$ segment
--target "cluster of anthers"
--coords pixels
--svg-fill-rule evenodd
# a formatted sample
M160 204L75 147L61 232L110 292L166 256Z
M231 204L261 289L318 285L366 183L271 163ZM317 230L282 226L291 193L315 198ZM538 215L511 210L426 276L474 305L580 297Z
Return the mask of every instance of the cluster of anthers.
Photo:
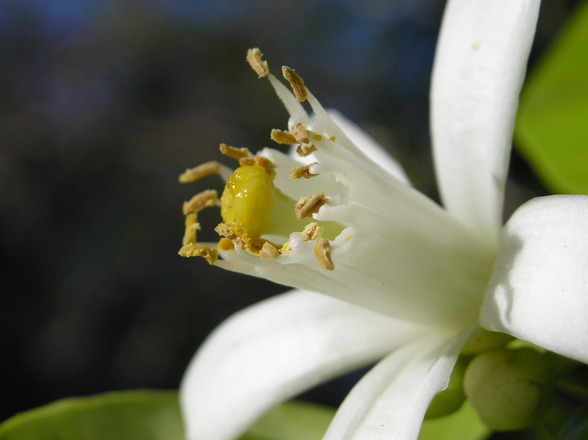
M329 201L323 192L303 197L297 201L293 200L274 186L276 164L265 156L255 156L246 148L235 148L221 143L219 152L238 161L240 165L233 171L216 161L207 162L187 170L179 176L180 183L189 183L210 175L220 175L227 183L220 199L216 190L205 190L183 204L183 212L185 216L185 233L179 255L186 257L204 257L211 265L217 261L219 252L237 249L246 250L262 259L275 259L291 250L290 241L280 244L261 236L288 236L288 232L299 231L304 241L314 241L314 254L320 266L328 270L334 270L334 265L331 256L331 244L324 232L326 227L334 231L332 222L312 221L312 216ZM312 142L323 137L309 131L304 123L296 122L286 131L275 129L271 130L271 139L278 144L296 145L296 153L301 157L307 157L318 149ZM200 228L198 213L206 207L220 206L223 221L214 230L222 237L216 246L197 242L197 232ZM307 98L308 92L301 77L291 68L284 66L282 72L284 78L288 81L297 100L303 103ZM269 71L267 64L258 48L248 50L247 61L260 78L270 76L272 83L276 81ZM307 179L317 176L317 161L292 169L289 174L290 179ZM344 228L335 226L338 232ZM334 141L334 136L328 139Z

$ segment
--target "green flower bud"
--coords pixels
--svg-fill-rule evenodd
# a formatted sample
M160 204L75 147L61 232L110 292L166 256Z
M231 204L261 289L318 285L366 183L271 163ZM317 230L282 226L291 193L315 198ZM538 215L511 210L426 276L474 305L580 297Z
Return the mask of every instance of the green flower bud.
M551 398L551 382L549 372L549 363L546 356L532 349L508 350L503 349L487 352L476 356L467 368L464 379L464 387L466 395L482 420L486 425L495 430L513 430L525 428L540 420L550 404Z

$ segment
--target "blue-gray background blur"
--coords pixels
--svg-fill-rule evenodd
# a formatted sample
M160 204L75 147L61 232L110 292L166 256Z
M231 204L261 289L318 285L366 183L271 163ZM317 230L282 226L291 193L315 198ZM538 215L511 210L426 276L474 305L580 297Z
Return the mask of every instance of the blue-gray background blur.
M418 187L435 197L428 128L428 87L436 37L444 4L441 0L101 0L5 0L0 3L0 305L0 421L17 412L63 397L132 388L177 388L185 366L204 337L228 314L285 289L264 281L223 272L198 259L181 259L177 254L183 230L182 201L215 182L213 178L187 187L177 184L178 173L205 160L219 159L218 143L253 149L269 145L269 129L286 127L286 114L266 81L259 80L244 61L247 48L259 45L274 68L286 64L296 68L325 106L338 108L400 157ZM532 61L537 60L573 8L575 1L545 0ZM513 193L530 194L541 190L521 160L513 158ZM309 397L337 404L336 387L327 387ZM204 215L203 225L213 228L218 214L214 210Z

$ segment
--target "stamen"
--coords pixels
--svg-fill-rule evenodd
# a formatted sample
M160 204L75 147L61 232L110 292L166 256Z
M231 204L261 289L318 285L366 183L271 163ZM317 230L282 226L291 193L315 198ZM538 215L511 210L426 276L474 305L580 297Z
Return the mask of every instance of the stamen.
M303 234L305 235L305 239L303 240L308 241L313 240L317 238L322 234L323 228L317 225L319 224L316 223L309 223L304 229L302 233Z
M229 239L224 237L219 240L219 242L217 246L219 250L223 251L234 250L234 246L233 242Z
M196 213L207 207L215 206L217 202L218 198L216 190L206 190L194 196L190 201L184 202L183 206L183 210L184 216L192 212Z
M249 166L258 165L263 167L268 174L273 175L275 174L275 166L273 162L269 159L265 157L261 156L255 156L253 157L247 157L240 159L239 163L241 167L245 166Z
M218 257L218 253L216 249L210 247L205 245L195 243L191 243L183 246L179 251L179 255L183 257L202 257L206 259L209 264L213 264L217 261Z
M325 269L329 270L333 270L334 266L333 262L331 258L331 246L329 240L324 238L318 238L316 242L314 249L315 256L320 266Z
M296 151L297 154L302 157L305 157L309 155L315 151L317 151L317 148L311 143L304 143L297 146Z
M313 174L310 170L311 166L318 165L318 162L313 162L313 163L302 166L291 170L289 177L294 179L303 178L308 179L317 175L319 174Z
M221 170L221 164L215 161L210 161L201 164L193 168L187 170L179 176L179 183L188 183L193 182L199 179L209 175L215 174L219 174Z
M319 193L314 195L303 198L295 205L296 218L299 220L308 217L317 212L322 206L326 204L327 200L323 193Z
M307 97L307 90L304 84L303 80L294 70L286 66L282 66L282 72L283 76L290 84L293 92L299 102L304 102Z
M308 143L310 142L308 138L308 131L306 127L303 123L299 122L298 122L291 127L290 132L294 137L297 142L302 143Z
M259 252L259 257L262 259L271 259L271 260L275 259L279 256L279 252L277 248L270 243L269 242L265 242Z
M283 144L290 145L297 143L297 141L295 137L292 133L276 129L272 129L271 134L271 139L275 142L279 144Z
M222 143L219 147L221 153L226 156L236 159L239 159L251 156L250 151L246 148L237 148L229 146L226 144Z
M248 50L246 59L249 64L254 71L258 74L260 78L265 77L269 74L269 70L268 63L262 59L263 55L259 48L253 48Z
M196 213L189 213L185 219L185 232L182 244L185 245L191 244L195 244L197 240L197 231L200 230L200 225L197 221L197 217Z

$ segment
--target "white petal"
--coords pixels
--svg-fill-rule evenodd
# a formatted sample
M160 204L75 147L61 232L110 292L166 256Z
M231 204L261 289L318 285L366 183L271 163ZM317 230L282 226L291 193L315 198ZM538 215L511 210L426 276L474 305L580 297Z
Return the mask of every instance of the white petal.
M237 313L218 328L208 339L191 362L180 388L182 409L189 439L226 440L235 438L250 424L273 405L327 379L375 361L399 346L431 332L431 328L393 320L340 301L309 292L295 291L268 300Z
M464 223L484 234L488 242L495 241L500 231L503 193L509 158L514 120L518 103L518 96L525 72L527 59L534 33L540 0L450 0L447 5L438 42L432 80L431 99L431 121L435 163L442 198L447 209Z
M361 151L376 164L398 179L405 183L410 183L401 165L394 159L379 144L360 128L335 110L329 110L328 113L331 119L359 149Z
M532 200L517 210L505 227L499 254L482 309L481 324L491 330L505 332L565 356L588 363L588 196L551 196Z
M417 438L423 418L431 400L436 393L446 388L451 373L460 351L471 332L467 331L456 337L445 334L439 334L411 342L390 355L378 364L358 383L347 397L338 411L323 440L412 440Z

